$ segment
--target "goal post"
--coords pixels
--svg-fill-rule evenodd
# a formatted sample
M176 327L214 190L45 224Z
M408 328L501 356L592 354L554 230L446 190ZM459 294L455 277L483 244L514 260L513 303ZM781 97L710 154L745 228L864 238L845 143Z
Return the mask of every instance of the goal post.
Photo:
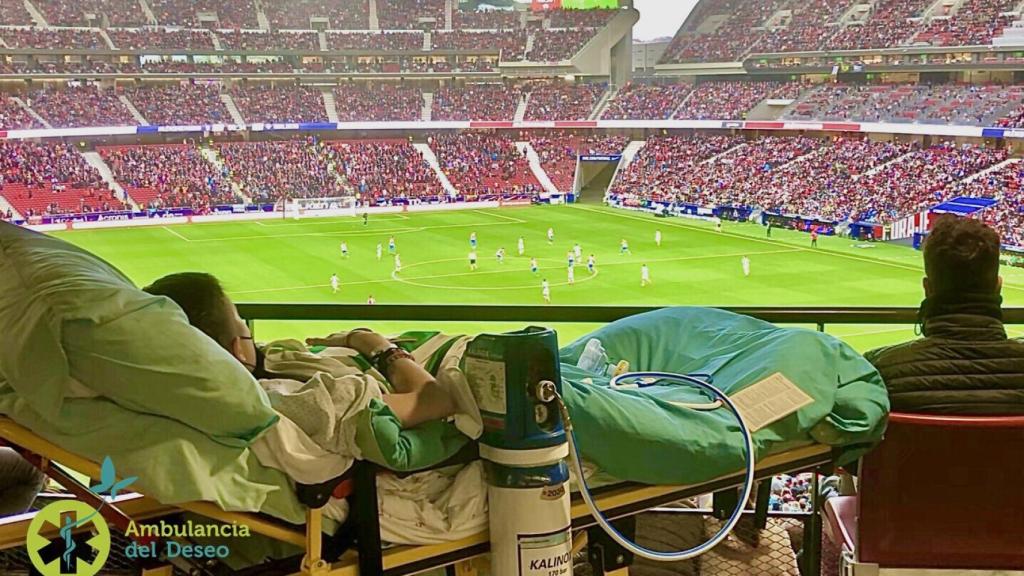
M313 198L288 198L280 200L275 206L275 210L281 213L283 218L301 219L306 218L346 216L353 217L357 215L355 196L345 196L343 197Z

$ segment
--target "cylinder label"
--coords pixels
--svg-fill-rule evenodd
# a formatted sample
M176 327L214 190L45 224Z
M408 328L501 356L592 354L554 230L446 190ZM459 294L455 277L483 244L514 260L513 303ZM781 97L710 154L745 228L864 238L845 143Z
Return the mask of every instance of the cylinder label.
M519 562L519 575L524 576L570 576L572 572L572 545L570 527L555 533L540 535L518 535Z

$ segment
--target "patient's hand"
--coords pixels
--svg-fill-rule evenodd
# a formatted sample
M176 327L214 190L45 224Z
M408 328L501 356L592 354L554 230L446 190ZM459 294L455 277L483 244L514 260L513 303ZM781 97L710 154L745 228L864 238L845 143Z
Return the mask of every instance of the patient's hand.
M388 347L391 342L383 336L369 330L355 330L346 332L338 332L323 338L310 338L306 340L307 345L314 346L341 347L353 349L365 356L370 357L376 352Z

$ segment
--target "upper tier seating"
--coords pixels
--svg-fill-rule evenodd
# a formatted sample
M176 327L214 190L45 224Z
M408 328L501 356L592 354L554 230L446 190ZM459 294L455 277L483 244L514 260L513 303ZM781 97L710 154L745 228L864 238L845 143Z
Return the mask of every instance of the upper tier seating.
M263 8L273 29L311 29L311 18L328 18L328 29L345 30L369 30L369 0L290 0L286 2L263 2Z
M110 29L107 33L116 47L121 50L162 49L187 49L210 50L214 48L213 38L210 32L205 30L160 30L130 29L118 30Z
M39 128L44 127L36 120L20 105L10 97L2 97L0 100L0 130L25 129Z
M26 96L26 102L55 128L62 127L133 126L139 124L113 91L93 86L81 86L55 90L36 90Z
M86 26L90 25L85 16L89 14L108 17L109 26L138 26L147 24L146 18L137 0L33 0L33 4L39 9L50 26ZM11 4L20 3L15 0L4 4ZM94 21L92 25L98 25L100 21Z
M745 119L748 112L767 98L788 99L796 99L803 88L803 84L791 82L711 81L698 84L689 98L681 106L674 117L682 119Z
M125 94L135 107L151 125L197 125L219 123L232 123L229 112L219 96L220 90L218 85L190 84L182 84L132 88L126 89Z
M486 120L493 121L512 121L521 98L519 88L500 84L467 84L460 87L444 88L434 93L432 120Z
M530 94L525 120L559 120L564 121L587 120L604 93L607 89L607 85L602 83L572 84L557 82L530 86Z
M237 108L247 123L287 123L310 122L326 122L328 118L322 93L320 88L303 86L249 86L247 87L236 87L231 90L231 96Z
M672 118L675 111L692 91L692 86L683 84L651 84L631 82L620 89L603 113L602 119L611 120L666 120Z
M360 85L344 84L334 88L334 95L339 121L347 122L366 121L412 121L421 119L422 109L424 105L422 93L419 89L395 84Z
M230 29L259 29L257 11L253 0L147 0L159 24L166 25L192 27L200 27L198 13L216 13L218 21L217 28Z
M377 0L378 17L381 29L388 30L407 30L427 28L434 28L443 29L445 25L445 0ZM420 18L434 19L432 24L421 24Z

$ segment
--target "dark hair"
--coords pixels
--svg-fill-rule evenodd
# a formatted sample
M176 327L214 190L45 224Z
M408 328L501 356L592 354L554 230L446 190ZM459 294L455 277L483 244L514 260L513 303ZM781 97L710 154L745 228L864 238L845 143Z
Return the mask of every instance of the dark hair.
M1000 239L997 233L978 220L945 215L940 217L924 243L924 253L925 271L932 289L936 294L957 295L973 292L995 292L998 286Z
M185 312L190 324L198 329L222 346L227 347L234 336L235 326L228 304L230 302L219 281L209 273L175 273L159 279L143 290L149 293L168 297Z

